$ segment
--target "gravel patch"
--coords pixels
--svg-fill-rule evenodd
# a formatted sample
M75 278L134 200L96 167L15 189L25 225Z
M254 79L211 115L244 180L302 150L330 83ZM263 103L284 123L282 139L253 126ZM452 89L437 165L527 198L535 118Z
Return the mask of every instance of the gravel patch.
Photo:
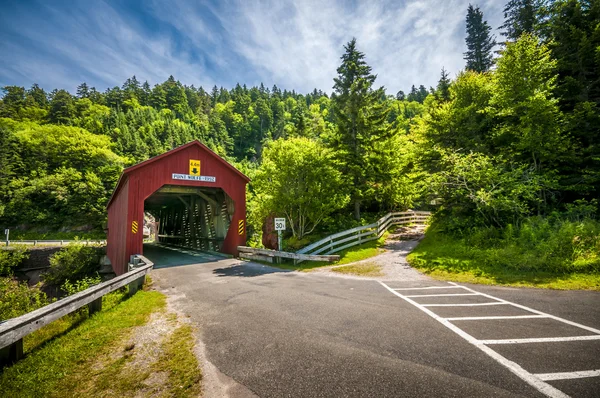
M421 273L410 266L405 257L416 247L423 236L423 227L405 227L397 229L394 233L390 233L384 246L385 252L374 257L352 263L316 269L310 272L335 277L353 279L384 280L411 281L427 281L432 279ZM382 267L383 276L374 277L370 277L342 274L330 271L333 268L342 267L350 265L358 265L363 264L374 263Z

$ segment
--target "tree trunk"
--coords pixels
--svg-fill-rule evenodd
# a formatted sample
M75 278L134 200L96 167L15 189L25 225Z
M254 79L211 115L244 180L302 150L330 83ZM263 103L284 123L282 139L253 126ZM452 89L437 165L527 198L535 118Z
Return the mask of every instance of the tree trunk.
M357 221L360 221L360 204L361 204L360 200L356 199L354 202L354 216Z

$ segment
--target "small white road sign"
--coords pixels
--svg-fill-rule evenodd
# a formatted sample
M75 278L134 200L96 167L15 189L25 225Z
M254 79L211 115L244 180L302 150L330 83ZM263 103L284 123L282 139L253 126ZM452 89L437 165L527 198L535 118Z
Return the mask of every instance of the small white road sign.
M275 230L280 231L282 231L286 229L286 219L284 218L275 218L274 220L275 226Z

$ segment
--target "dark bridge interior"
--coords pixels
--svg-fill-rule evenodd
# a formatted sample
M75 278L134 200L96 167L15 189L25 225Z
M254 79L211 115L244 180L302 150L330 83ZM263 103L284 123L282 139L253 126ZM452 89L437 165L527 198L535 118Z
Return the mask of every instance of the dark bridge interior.
M230 226L234 211L234 203L228 195L220 188L192 187L165 185L155 192L145 200L144 210L153 215L158 224L158 242L166 244L200 250L220 251Z

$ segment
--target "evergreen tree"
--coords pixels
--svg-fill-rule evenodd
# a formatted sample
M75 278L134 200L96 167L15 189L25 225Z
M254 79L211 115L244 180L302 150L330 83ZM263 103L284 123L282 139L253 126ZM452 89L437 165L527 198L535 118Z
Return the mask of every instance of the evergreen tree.
M420 85L419 88L417 101L421 103L423 103L429 93L427 89L426 89L424 85Z
M450 98L450 90L449 92L450 85L450 81L448 72L442 67L441 76L438 82L436 90L436 94L438 98L444 101L448 101Z
M89 98L93 103L102 105L105 104L105 99L102 93L98 92L95 87L91 87L89 91Z
M0 104L0 117L6 117L17 118L18 116L19 110L25 106L25 91L24 87L14 86L6 86L2 88L4 95Z
M48 116L50 123L59 124L69 125L73 124L73 119L75 115L75 109L72 95L65 90L58 90L53 96L50 105L50 110Z
M510 0L506 5L503 11L505 20L504 24L499 28L505 30L501 32L502 35L507 37L508 40L515 41L524 33L536 34L539 27L539 22L540 12L542 4L542 0Z
M415 86L416 85L412 85L411 90L407 97L407 100L410 101L418 101L419 97L418 92Z
M378 169L373 151L374 143L391 135L391 131L385 123L388 111L378 100L384 92L383 88L373 89L376 76L371 73L371 67L366 63L364 54L356 49L356 39L352 39L345 47L345 54L341 57L342 63L337 70L338 75L334 80L332 99L337 128L330 138L329 144L335 152L340 170L348 179L351 199L354 207L354 215L356 220L360 220L361 203L369 198L370 192L373 188L372 180L377 178Z
M405 97L405 93L401 90L397 92L396 97L397 100L404 100L406 96Z
M211 91L210 97L211 99L211 104L213 107L217 104L219 95L219 90L217 86L215 85L214 85Z
M46 108L48 104L47 94L44 89L40 88L38 84L33 84L31 88L27 92L27 97L32 98L34 103L41 108Z
M466 69L478 72L485 72L489 70L493 63L492 50L495 45L495 37L490 34L491 28L483 18L483 13L479 8L469 5L467 12L466 22L467 38L466 36L467 52L463 54L466 61Z
M79 98L89 98L89 94L90 94L88 85L84 82L77 87L77 91L76 91L78 99Z

